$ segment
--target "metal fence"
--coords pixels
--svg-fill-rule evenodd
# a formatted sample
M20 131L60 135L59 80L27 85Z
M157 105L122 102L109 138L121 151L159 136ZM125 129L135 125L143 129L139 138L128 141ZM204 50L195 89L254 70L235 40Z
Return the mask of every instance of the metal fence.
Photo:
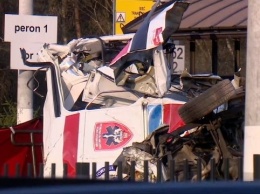
M197 164L192 173L191 167L187 159L183 160L182 170L176 173L176 164L174 160L171 160L168 165L167 176L166 181L162 169L162 162L157 160L157 176L154 182L160 183L163 182L186 182L193 181L197 182L206 181L226 181L233 180L230 175L230 159L224 158L222 166L222 174L219 174L219 170L216 168L216 164L213 158L210 161L210 171L205 177L201 168L201 160L197 160ZM37 174L34 173L34 168L32 164L27 164L26 168L27 170L26 176L21 174L21 168L19 164L16 164L15 167L5 164L2 168L2 173L1 178L10 178L9 171L11 168L15 168L15 175L11 178L44 178L44 165L40 163L37 169ZM135 161L131 161L130 166L129 173L126 178L123 172L123 165L120 160L117 164L117 169L115 177L111 178L109 169L111 165L107 162L105 162L104 167L104 180L118 180L120 181L125 180L134 182L137 181L141 181L136 179L136 165ZM95 163L76 163L76 172L75 179L96 180L97 164ZM260 180L260 155L254 155L253 166L254 170L253 174L254 180ZM238 176L235 181L243 181L243 158L237 158L237 168ZM141 182L149 182L149 178L148 161L144 161L143 166L144 166L142 174ZM68 176L68 165L64 163L63 168L63 176L59 178L72 178ZM52 164L51 169L51 174L49 178L58 178L56 175L56 164ZM196 179L190 179L196 175Z
M179 172L176 172L175 167L175 161L171 160L168 168L167 175L168 179L163 178L162 164L160 160L157 163L157 176L155 182L173 181L174 182L186 181L190 181L192 175L193 177L195 173L196 177L196 181L202 181L202 177L201 160L198 160L197 163L196 172L193 172L193 175L191 173L191 168L188 162L188 160L184 160L182 165L183 169ZM75 178L80 178L96 180L97 165L96 163L76 163L76 174ZM205 180L211 181L220 180L230 180L229 171L229 159L224 159L224 170L222 175L217 174L216 165L213 158L210 162L210 172ZM14 177L18 178L22 177L33 178L31 177L43 178L43 168L44 168L43 164L39 164L38 170L37 174L34 174L33 165L31 164L27 164L27 175L21 175L20 165L16 163L15 170L15 175ZM130 166L129 174L127 180L133 181L137 181L136 178L136 166L135 161L131 161ZM117 176L112 180L126 180L126 179L123 175L123 166L121 160L117 164ZM144 167L142 175L142 182L149 182L148 161L144 161L143 165ZM243 171L242 158L239 158L237 162L238 162L238 180L243 180ZM109 170L110 166L109 162L105 162L104 179L107 180L111 180L110 172ZM5 164L3 167L3 172L2 177L9 178L9 170L11 166ZM56 178L56 164L52 164L51 169L51 174L50 178ZM68 165L64 163L63 168L63 178L68 178Z

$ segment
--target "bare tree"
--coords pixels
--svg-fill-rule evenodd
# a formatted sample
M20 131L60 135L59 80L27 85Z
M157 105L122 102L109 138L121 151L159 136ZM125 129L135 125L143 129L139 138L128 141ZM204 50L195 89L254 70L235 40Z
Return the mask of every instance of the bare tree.
M82 37L81 30L80 14L79 6L79 2L78 0L74 0L74 5L75 21L75 25L77 38L78 38Z
M91 33L95 32L100 35L111 34L112 30L112 26L113 6L113 1L109 0L90 0L80 5L81 10L86 16L89 19L88 24L88 29Z
M66 28L66 20L67 6L68 8L67 3L68 5L67 0L62 0L62 4L61 17L61 25L62 37L63 43L67 43L68 41L67 33Z

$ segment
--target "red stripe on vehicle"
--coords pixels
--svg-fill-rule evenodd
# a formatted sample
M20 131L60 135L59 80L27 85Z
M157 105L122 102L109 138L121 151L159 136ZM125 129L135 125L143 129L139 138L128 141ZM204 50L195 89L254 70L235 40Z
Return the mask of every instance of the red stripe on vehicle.
M73 114L75 115L70 115L65 118L64 134L63 157L63 163L68 165L68 174L66 174L70 177L74 177L76 174L76 167L77 157L78 143L79 123L79 115L81 114Z
M178 110L182 105L183 104L165 104L163 108L164 109L163 114L163 121L164 123L169 125L169 132L175 131L177 128L182 126L185 125L184 121L182 119L179 115Z

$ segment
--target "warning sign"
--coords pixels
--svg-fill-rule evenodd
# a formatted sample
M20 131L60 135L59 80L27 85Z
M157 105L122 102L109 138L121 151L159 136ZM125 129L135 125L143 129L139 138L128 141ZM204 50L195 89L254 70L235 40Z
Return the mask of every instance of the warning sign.
M128 23L134 19L151 10L152 7L155 2L154 0L115 0L115 9L114 16L115 20L114 24L115 34L122 34L122 30L121 29L124 25Z
M116 22L123 22L124 23L126 19L126 14L121 12L120 13L116 13Z

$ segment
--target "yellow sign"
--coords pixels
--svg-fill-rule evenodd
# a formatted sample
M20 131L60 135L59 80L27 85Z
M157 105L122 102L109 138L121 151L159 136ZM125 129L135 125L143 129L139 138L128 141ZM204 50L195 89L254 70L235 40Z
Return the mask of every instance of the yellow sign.
M115 30L115 34L122 34L122 30L121 29L124 25L128 23L134 19L147 12L151 10L152 7L155 2L154 0L114 0L115 5L114 24Z

